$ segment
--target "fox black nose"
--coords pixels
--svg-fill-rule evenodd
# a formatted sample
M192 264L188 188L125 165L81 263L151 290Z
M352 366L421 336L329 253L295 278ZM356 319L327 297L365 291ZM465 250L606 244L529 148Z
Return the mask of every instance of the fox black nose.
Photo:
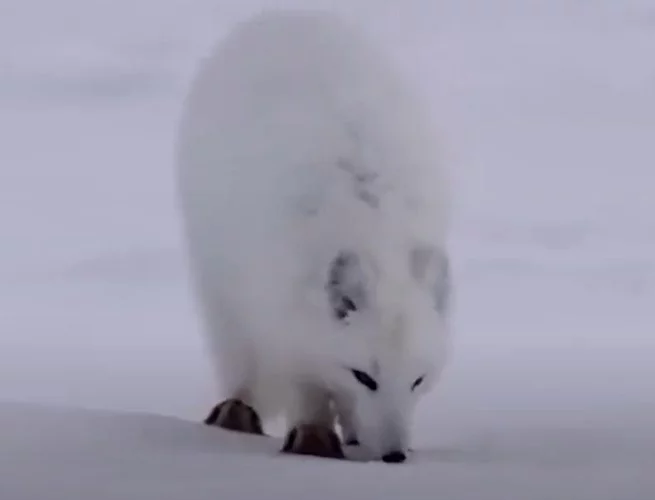
M401 463L406 460L406 456L404 452L400 451L393 451L382 456L382 461L386 463Z

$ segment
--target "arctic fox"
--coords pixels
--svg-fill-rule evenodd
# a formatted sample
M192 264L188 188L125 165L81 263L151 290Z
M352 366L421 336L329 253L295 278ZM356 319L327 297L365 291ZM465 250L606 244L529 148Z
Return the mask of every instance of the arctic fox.
M190 269L207 337L226 398L207 416L206 423L242 432L263 433L263 422L278 416L286 417L288 428L282 451L326 457L345 457L342 443L356 445L373 460L405 462L410 446L410 426L416 403L439 379L448 355L451 277L446 238L449 221L449 188L429 110L379 48L352 24L330 13L299 11L267 11L240 23L201 64L185 102L178 131L177 168L180 205Z

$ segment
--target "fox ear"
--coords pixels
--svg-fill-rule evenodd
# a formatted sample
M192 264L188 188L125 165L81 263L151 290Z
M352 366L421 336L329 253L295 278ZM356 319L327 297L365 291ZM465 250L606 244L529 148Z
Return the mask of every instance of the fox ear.
M365 279L363 269L359 257L356 253L349 251L342 251L331 261L327 279L326 288L331 308L336 318L340 320L344 320L352 313L361 309L365 306Z
M409 263L412 276L422 285L427 287L431 292L433 297L435 309L441 314L446 314L449 308L452 283L451 282L451 271L449 258L445 251L437 247L429 245L418 245L410 250Z

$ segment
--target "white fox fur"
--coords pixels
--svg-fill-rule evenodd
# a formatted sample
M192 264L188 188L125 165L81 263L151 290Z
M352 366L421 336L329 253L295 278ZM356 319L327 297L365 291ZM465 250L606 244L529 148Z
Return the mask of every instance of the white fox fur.
M227 396L242 398L265 419L285 414L291 426L304 422L331 423L336 409L345 434L353 435L375 456L409 447L409 429L415 404L437 381L447 359L450 280L447 247L449 189L428 105L418 97L384 53L353 26L329 13L276 11L261 13L237 26L201 64L185 105L179 129L177 163L181 210L191 270L220 381ZM352 370L364 372L377 383L376 391L365 386Z

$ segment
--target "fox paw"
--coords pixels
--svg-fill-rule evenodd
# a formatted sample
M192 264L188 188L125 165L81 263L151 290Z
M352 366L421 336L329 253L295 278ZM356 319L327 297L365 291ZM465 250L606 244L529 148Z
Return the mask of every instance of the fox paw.
M251 407L238 399L227 399L214 407L204 421L206 425L216 426L228 430L253 434L264 435L261 419L255 410Z
M291 429L286 436L281 452L303 455L310 455L324 458L345 459L345 457L339 437L333 429L324 426L312 424L302 424Z

